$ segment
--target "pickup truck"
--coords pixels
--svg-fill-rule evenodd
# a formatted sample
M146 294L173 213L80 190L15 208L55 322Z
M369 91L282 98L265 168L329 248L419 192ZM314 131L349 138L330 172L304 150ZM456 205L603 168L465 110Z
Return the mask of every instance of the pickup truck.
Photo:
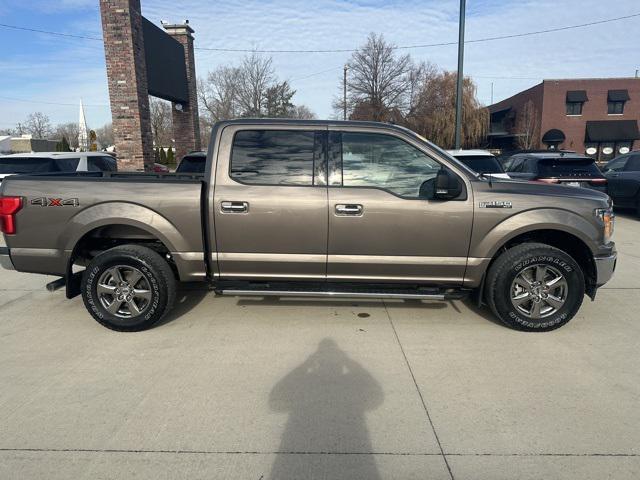
M576 314L586 293L593 301L597 289L611 278L616 264L612 206L607 195L593 190L517 180L499 180L473 171L419 135L401 127L373 122L357 122L245 119L217 123L212 130L204 175L121 173L85 173L11 176L2 183L0 193L0 219L7 246L0 250L1 265L21 271L61 276L50 288L65 286L68 298L81 294L89 313L104 326L125 332L149 328L173 307L178 281L210 282L218 294L234 295L378 298L444 300L472 296L471 301L488 305L500 320L514 329L545 332L565 324Z

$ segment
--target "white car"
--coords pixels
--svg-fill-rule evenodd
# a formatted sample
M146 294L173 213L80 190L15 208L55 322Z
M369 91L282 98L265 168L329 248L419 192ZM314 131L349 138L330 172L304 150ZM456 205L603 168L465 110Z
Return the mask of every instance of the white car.
M504 170L500 163L492 153L486 150L474 149L465 150L461 149L457 150L447 150L449 154L457 159L476 172L483 174L490 175L494 178L510 179L510 177Z
M17 174L67 172L108 171L117 171L117 163L115 157L103 152L39 152L35 153L19 153L0 156L0 183L5 176Z

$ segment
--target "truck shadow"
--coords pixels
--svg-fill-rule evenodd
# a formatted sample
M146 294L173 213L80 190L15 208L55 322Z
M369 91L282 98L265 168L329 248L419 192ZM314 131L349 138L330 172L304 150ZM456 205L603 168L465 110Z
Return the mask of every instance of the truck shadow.
M316 351L279 381L270 392L269 403L270 410L289 414L269 479L275 480L316 477L316 473L324 478L352 478L376 480L381 478L372 451L372 447L364 412L378 408L383 403L384 395L382 388L369 372L340 349L333 339L325 338L320 342Z
M179 283L176 293L176 297L173 309L159 322L155 325L155 329L180 318L198 306L207 295L212 294L211 290L205 285L198 283Z

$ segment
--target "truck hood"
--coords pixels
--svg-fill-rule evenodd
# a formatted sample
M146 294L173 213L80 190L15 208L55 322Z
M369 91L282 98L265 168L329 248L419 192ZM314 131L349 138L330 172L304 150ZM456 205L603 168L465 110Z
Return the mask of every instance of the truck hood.
M599 203L608 204L610 200L608 195L599 191L587 188L577 187L524 180L508 179L496 179L491 185L490 190L496 193L513 194L538 195L567 198L581 198Z

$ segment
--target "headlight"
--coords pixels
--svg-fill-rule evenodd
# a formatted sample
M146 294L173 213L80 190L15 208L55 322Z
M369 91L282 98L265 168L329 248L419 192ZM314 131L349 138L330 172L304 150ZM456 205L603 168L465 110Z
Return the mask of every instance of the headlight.
M603 226L604 242L607 243L611 240L614 232L614 226L615 216L613 212L612 208L599 208L594 211L594 213L598 219L602 222Z

